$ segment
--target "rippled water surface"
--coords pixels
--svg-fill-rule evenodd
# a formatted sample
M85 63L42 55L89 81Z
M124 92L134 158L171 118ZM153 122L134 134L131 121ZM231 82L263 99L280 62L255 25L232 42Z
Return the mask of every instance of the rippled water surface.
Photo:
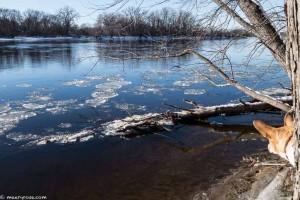
M205 188L217 178L225 175L229 169L234 168L243 155L259 151L267 145L252 133L256 132L250 126L214 127L195 125L175 125L171 132L126 139L104 136L102 132L104 123L138 114L159 113L175 110L163 103L190 108L182 99L196 100L201 106L206 106L238 102L240 98L247 99L244 94L232 87L221 88L215 87L196 71L209 74L218 81L217 75L192 56L188 55L182 57L154 60L149 59L137 60L114 60L103 56L108 48L120 49L129 47L148 53L154 50L149 43L133 43L129 44L85 42L42 42L0 43L0 180L0 192L12 194L37 194L46 195L55 199L189 199ZM267 88L282 88L278 83L285 83L286 77L267 51L254 53L251 59L245 59L255 41L251 38L237 41L229 50L228 55L231 59L235 78L247 86L260 90ZM250 125L254 118L268 119L271 123L280 123L281 119L280 115L257 114L234 117L215 117L210 120L224 123ZM197 48L206 55L219 46L225 45L227 41L203 41ZM244 132L249 135L247 139L226 143L222 142L222 138ZM217 62L225 72L231 73L228 63ZM183 45L173 44L168 47L178 50ZM190 153L193 148L199 149L194 153Z

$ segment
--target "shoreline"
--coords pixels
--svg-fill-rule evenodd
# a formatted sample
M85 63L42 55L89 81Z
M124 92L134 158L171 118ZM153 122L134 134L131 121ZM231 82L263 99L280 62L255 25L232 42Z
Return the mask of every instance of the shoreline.
M263 151L243 158L238 168L232 170L232 173L220 179L210 186L208 190L204 191L199 191L193 198L193 200L206 200L210 199L219 200L231 200L235 199L244 200L254 199L261 200L283 200L292 199L293 190L292 169L291 165L277 155L272 154L267 151Z

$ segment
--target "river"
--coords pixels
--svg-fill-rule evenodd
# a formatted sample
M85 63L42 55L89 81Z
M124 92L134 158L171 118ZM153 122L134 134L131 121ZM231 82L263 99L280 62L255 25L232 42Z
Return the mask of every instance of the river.
M174 125L170 132L163 132L128 138L106 135L102 132L104 123L134 115L176 111L164 103L191 108L183 99L193 100L203 106L209 106L237 102L250 99L233 87L215 87L202 76L196 74L195 70L208 74L216 80L220 81L216 74L191 55L186 55L178 58L113 60L107 57L107 52L123 49L132 49L148 54L153 53L153 44L145 42L103 43L91 41L38 41L0 41L0 191L0 195L45 195L51 199L190 199L235 168L244 156L266 149L266 141L261 139L251 125L253 119L264 119L270 123L281 124L282 118L279 114L248 114L230 117L222 116L208 119L213 122L227 124L227 126L202 126L195 124L184 124ZM246 38L237 41L230 47L227 53L230 58L235 78L249 87L262 91L267 88L281 89L280 83L286 86L287 78L268 51L259 48L255 53L251 52L251 47L255 46L255 38ZM193 47L207 56L220 56L214 50L227 44L230 40L205 40ZM247 131L248 139L208 145L227 136L236 135ZM229 63L217 62L226 73L231 73ZM177 50L185 46L181 44L174 43L167 47ZM203 148L202 151L193 154L183 149ZM252 59L247 59L250 53Z

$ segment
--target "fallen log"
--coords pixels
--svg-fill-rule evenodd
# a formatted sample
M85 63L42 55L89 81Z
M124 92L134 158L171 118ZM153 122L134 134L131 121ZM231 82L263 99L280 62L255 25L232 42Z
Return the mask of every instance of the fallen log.
M165 131L169 130L168 126L171 126L178 123L189 123L202 122L211 117L218 116L228 116L237 115L254 112L258 112L270 110L277 110L273 107L266 103L258 101L245 102L233 104L227 104L216 106L200 107L196 102L192 101L188 101L189 104L192 104L196 107L193 109L189 109L181 108L174 106L168 105L181 111L176 112L158 113L150 113L143 115L134 115L120 120L116 120L103 124L102 131L105 135L133 135L141 133L145 134L158 132ZM277 99L288 105L292 104L292 96L278 97Z

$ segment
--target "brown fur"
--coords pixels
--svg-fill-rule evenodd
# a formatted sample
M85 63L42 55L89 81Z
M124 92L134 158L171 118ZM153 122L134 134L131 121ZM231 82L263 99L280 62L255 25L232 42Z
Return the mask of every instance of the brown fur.
M286 155L293 149L291 149L294 143L294 136L293 138L294 127L293 118L291 114L286 114L285 118L284 119L284 126L277 128L268 125L262 121L260 120L254 120L253 123L254 127L261 133L261 135L269 140L269 143L268 148L271 153L273 153L277 154L286 159L290 161L293 166L292 160Z

